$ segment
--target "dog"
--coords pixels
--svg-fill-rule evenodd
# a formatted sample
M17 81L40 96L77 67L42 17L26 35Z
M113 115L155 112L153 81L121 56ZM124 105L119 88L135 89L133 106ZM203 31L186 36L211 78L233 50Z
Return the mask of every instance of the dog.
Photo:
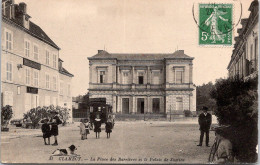
M76 145L71 145L71 146L65 149L56 149L52 154L53 156L57 156L70 155L74 155L75 154L74 151L78 149L74 146Z

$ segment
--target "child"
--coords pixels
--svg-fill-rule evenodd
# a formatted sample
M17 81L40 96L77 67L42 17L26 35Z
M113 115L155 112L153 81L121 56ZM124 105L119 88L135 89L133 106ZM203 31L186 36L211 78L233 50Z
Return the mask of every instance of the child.
M46 117L45 119L43 119L44 124L43 124L41 129L42 129L43 136L44 140L44 144L47 145L50 145L50 137L51 135L50 128L49 124L46 123L49 121ZM48 138L48 144L46 142L46 138Z
M80 128L81 140L87 139L87 134L89 134L89 124L88 119L83 120L85 119L81 119Z
M112 131L112 122L109 118L105 124L107 125L105 127L107 135L107 138L110 138L110 134Z
M94 122L94 132L96 132L96 138L99 138L100 137L101 127L101 120L98 114Z

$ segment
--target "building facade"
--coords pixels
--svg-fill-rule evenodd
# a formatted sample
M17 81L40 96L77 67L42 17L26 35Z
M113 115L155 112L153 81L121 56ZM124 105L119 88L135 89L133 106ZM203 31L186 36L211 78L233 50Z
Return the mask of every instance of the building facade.
M33 108L40 106L59 105L64 107L64 103L70 102L66 104L71 110L72 102L70 92L66 92L66 97L60 97L63 90L70 90L71 78L74 76L71 74L62 67L62 63L59 59L59 51L60 49L39 26L30 21L30 17L27 13L27 5L24 3L15 4L13 0L2 0L2 24L1 35L2 33L1 41L2 45L1 56L1 82L2 102L2 106L9 105L13 106L14 118L22 118L24 113ZM68 84L61 89L60 82Z
M259 17L258 18L259 12L259 4L257 0L254 0L251 4L249 8L250 13L249 18L243 19L241 20L242 28L238 29L237 31L239 35L235 38L234 50L233 51L229 65L228 64L229 77L233 77L237 76L240 78L249 79L247 78L255 77L258 73L258 55L259 57L258 50L258 45L259 25L258 21Z
M106 98L106 103L112 105L114 112L125 114L132 113L136 114L151 113L158 113L167 114L178 111L183 113L183 110L187 110L196 111L196 89L193 83L193 64L192 62L194 58L185 55L183 49L170 54L121 54L109 53L103 50L99 50L97 54L89 58L89 98Z

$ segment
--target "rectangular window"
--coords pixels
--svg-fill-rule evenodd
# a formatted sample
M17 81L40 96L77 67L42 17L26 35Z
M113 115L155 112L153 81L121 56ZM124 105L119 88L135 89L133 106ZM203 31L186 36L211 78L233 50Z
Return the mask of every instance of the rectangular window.
M30 42L29 41L25 41L24 44L25 57L30 57Z
M13 36L12 32L6 29L5 32L5 42L6 50L12 50L13 48Z
M60 94L63 95L63 82L60 82Z
M49 74L46 74L45 81L46 79L46 88L49 89L50 89L50 78Z
M152 78L153 84L159 84L159 81L160 71L154 71L152 72L153 74L153 80Z
M139 72L138 75L138 84L144 84L144 73L143 72Z
M48 50L46 50L46 63L45 61L46 65L48 65L50 64L50 55Z
M31 76L30 69L28 68L25 69L26 75L25 73L26 77L25 75L26 81L26 85L30 85Z
M13 92L9 91L5 91L3 94L3 104L4 106L8 105L13 106Z
M13 81L12 76L13 78L12 70L13 72L12 63L11 62L7 62L6 65L6 80L9 81Z
M70 84L68 84L68 96L70 96L71 95L70 90Z
M33 78L34 82L34 86L37 87L39 86L39 71L34 70L34 71L33 75L34 73Z
M50 96L45 96L45 106L50 106Z
M176 100L176 110L183 110L183 99L181 97L177 97Z
M53 76L53 89L56 90L57 90L57 77L55 76Z
M100 71L100 78L99 76L100 80L100 83L105 83L105 71Z
M128 78L129 80L128 74L129 76L129 72L123 72L123 84L128 84Z
M184 68L177 68L173 69L175 70L175 83L180 84L184 82Z
M57 66L57 55L53 55L53 67L56 68Z
M39 59L39 51L38 46L34 45L34 59L37 60Z

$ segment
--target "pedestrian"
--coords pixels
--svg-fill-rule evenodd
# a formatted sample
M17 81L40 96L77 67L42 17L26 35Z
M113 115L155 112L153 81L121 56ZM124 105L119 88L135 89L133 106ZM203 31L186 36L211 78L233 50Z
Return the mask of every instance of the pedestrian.
M52 145L56 146L57 145L58 145L57 137L58 135L58 125L62 123L62 122L58 116L58 112L54 110L52 111L51 112L51 116L52 116L50 120L51 128L51 135L53 135L55 140L55 141Z
M105 124L107 125L105 127L107 135L107 138L110 138L110 134L112 131L112 126L113 128L112 124L112 120L111 116L109 116L107 122Z
M200 126L200 143L196 146L202 146L202 145L204 134L206 134L206 146L209 147L210 147L209 144L209 131L212 121L212 115L206 111L208 111L208 108L207 107L203 107L203 113L200 114L199 117L198 121Z
M94 121L94 131L96 134L96 138L100 138L101 126L101 120L99 115L98 113Z
M50 125L48 123L49 120L46 118L45 118L41 121L44 123L41 128L42 130L44 140L44 144L47 145L50 145L50 136L51 138ZM46 142L46 138L48 138L48 144Z
M81 119L80 128L81 140L87 139L87 135L90 134L89 129L89 124L90 126L88 119Z

